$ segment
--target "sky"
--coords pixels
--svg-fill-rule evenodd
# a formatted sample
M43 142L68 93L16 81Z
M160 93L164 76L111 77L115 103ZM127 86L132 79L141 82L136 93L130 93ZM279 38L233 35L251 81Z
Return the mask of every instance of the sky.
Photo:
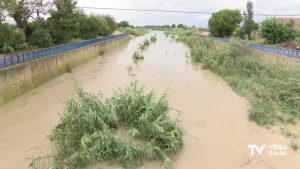
M171 10L199 11L214 12L219 10L227 8L232 9L237 9L244 11L246 7L247 0L78 0L78 6L83 7L90 7L113 8L133 8L148 9ZM133 25L143 26L144 25L155 25L174 24L180 24L180 23L191 26L194 25L198 27L207 27L208 21L210 15L204 14L193 14L171 13L146 12L126 11L98 10L84 9L87 14L93 13L94 14L109 14L115 17L117 21L127 20ZM267 14L286 14L291 15L298 14L300 19L300 0L253 0L254 6L254 13ZM267 17L256 16L255 20L259 22Z

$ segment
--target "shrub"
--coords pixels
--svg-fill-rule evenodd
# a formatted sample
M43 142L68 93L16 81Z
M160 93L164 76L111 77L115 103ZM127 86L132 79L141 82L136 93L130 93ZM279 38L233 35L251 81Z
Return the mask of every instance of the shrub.
M150 45L150 43L148 39L145 39L142 44L139 44L139 49L142 50L143 50Z
M32 33L30 37L29 38L30 44L43 48L49 47L52 46L52 40L51 36L47 30L39 29L35 29Z
M139 52L134 52L133 56L132 54L132 59L133 59L135 63L139 61L139 60L143 60L144 59L143 55Z
M97 21L90 16L83 15L80 19L79 38L80 37L84 39L88 39L97 38L95 37L99 36L99 28L97 22Z
M8 24L0 24L0 47L1 51L5 52L10 51L10 52L14 50L15 49L19 49L23 47L25 43L25 36L23 32L17 28Z
M117 28L117 24L114 17L109 15L104 15L104 17L106 20L108 24L109 28L109 34L113 33L116 29Z
M156 40L157 40L155 36L151 36L150 41L152 42L156 42Z
M145 93L143 88L138 86L136 82L122 90L118 90L111 99L103 100L100 94L96 95L92 93L89 93L80 88L76 88L77 99L69 99L65 102L66 106L65 112L60 123L51 133L49 137L54 147L53 154L53 165L62 168L68 166L72 168L82 168L92 163L97 162L110 161L112 160L120 162L124 167L129 168L135 165L137 162L149 159L162 159L164 168L167 168L170 161L168 154L180 151L183 145L182 130L178 125L177 119L173 119L168 116L169 107L165 94L157 100L153 92ZM115 131L121 124L128 128L127 138L124 140L115 135ZM139 144L134 143L138 140Z

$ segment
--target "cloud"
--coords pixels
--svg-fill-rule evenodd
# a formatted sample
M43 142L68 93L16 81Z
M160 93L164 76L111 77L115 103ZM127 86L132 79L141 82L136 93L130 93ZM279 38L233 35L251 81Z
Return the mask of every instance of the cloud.
M102 7L125 8L157 9L166 10L178 10L199 11L214 12L225 8L245 10L246 6L247 0L128 0L124 1L118 0L78 0L78 5L88 7ZM188 25L193 25L205 27L207 26L207 23L210 16L206 14L192 14L170 13L145 12L127 11L96 10L84 10L88 13L107 14L113 15L118 21L124 20L128 20L131 24L138 25L150 25L177 24L182 23ZM290 0L286 1L278 0L253 0L255 13L274 14L300 14L300 0ZM254 17L257 21L265 19L267 17Z

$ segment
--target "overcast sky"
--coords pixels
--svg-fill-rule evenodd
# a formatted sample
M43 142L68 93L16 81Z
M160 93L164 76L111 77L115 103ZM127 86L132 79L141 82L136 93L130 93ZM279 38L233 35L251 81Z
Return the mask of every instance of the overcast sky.
M169 10L177 10L200 11L214 12L224 8L239 9L242 11L245 10L247 0L78 0L78 6L85 7L97 7L128 8L154 9ZM182 23L188 25L194 25L203 27L207 26L208 19L211 15L199 14L191 14L169 13L146 12L124 11L98 10L89 10L85 9L86 13L103 14L109 14L114 16L117 21L128 20L131 24L136 25L154 25L173 24L173 23L177 24ZM255 13L272 14L300 14L300 0L253 0ZM256 17L257 21L264 19L266 17Z

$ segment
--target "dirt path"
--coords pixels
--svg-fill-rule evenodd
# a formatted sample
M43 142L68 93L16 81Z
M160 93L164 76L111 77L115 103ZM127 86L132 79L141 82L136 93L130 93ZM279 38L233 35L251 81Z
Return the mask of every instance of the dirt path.
M173 42L158 31L158 39L156 43L151 45L144 53L145 60L133 72L136 76L129 76L126 68L130 64L131 56L138 46L146 37L139 37L131 40L128 45L119 48L103 57L99 57L74 69L72 73L65 74L8 103L0 108L0 169L27 168L29 161L25 159L35 154L44 154L51 149L46 138L52 128L58 123L59 115L63 109L62 101L66 98L74 95L73 88L75 79L84 89L95 91L102 90L106 96L110 96L113 90L128 84L133 80L137 79L141 83L161 94L168 88L169 98L172 107L181 111L180 119L186 133L184 140L184 148L180 154L173 158L172 169L237 169L241 168L250 169L300 169L300 153L295 153L288 148L287 156L272 156L262 155L251 156L247 144L281 144L288 145L289 141L274 130L259 127L254 123L249 121L247 117L247 102L233 92L231 88L222 80L211 72L204 70L199 66L190 64L187 55L190 51L182 44ZM161 169L160 162L151 162L140 168L149 169ZM120 168L116 166L102 166L99 168Z

